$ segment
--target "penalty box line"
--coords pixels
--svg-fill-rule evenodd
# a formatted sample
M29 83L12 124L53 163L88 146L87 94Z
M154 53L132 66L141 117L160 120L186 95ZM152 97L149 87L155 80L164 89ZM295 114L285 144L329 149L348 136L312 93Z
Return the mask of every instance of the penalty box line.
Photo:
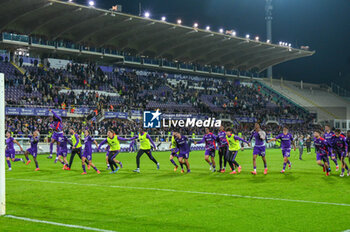
M185 190L167 189L155 188L143 187L125 186L109 185L89 184L70 182L51 181L47 180L22 179L14 178L7 178L8 180L23 181L34 182L49 183L56 184L75 185L82 186L101 187L118 188L122 189L145 190L155 191L170 192L185 193L192 194L205 195L224 196L228 197L241 198L261 200L283 201L287 202L304 203L324 205L330 205L343 206L350 207L350 204L341 203L327 202L312 201L304 200L291 199L277 198L267 197L251 196L231 194L211 192L191 191Z
M26 221L38 223L53 225L58 226L72 228L87 230L91 231L106 232L117 232L115 231L107 230L96 228L83 226L67 224L60 223L48 221L33 219L24 217L20 217L11 215L6 215L3 217L9 218Z

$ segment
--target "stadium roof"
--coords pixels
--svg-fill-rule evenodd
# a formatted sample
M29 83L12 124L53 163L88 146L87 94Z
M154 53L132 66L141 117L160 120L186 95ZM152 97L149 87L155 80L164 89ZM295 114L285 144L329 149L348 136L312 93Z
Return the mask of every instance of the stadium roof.
M92 7L80 5L70 2L65 2L54 0L0 0L0 31L43 37L49 40L66 40L87 46L111 48L127 52L133 55L143 55L156 58L163 58L204 65L224 66L228 69L249 70L263 71L268 67L290 60L313 55L314 51L308 51L276 45L205 30L142 17L99 9Z

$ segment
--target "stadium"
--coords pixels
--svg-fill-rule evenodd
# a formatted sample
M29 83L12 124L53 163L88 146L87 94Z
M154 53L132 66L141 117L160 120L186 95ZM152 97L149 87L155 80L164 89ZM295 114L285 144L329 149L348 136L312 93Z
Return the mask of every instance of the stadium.
M308 22L298 24L303 17L313 22L323 6L316 6L313 14L305 4L287 1L269 0L255 0L259 25L263 22L266 37L242 33L246 28L232 29L236 24L230 21L231 13L237 19L256 10L243 0L225 1L142 1L0 0L0 136L3 140L0 144L0 231L233 231L349 231L350 157L348 150L350 143L350 126L349 57L343 54L349 44L341 42L349 33L345 26L350 5L335 4L339 11L337 20L329 23L343 33L332 46L324 46L326 37L313 40L316 29L306 29ZM273 13L282 18L283 13L293 21L295 43L280 41L272 37ZM236 21L243 27L255 24L254 19L247 17ZM288 15L293 7L301 11L300 17ZM223 13L208 17L208 12L217 11ZM309 76L305 80L292 75ZM137 4L137 13L130 8ZM211 19L216 22L200 24ZM284 27L276 27L276 34ZM219 26L224 20L227 27ZM287 32L281 38L291 36ZM232 13L229 7L236 6ZM320 28L314 24L309 27Z

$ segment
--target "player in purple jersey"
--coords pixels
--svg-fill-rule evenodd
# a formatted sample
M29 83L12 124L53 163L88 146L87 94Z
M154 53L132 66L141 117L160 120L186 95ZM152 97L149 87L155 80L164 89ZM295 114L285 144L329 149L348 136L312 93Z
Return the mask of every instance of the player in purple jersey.
M15 158L15 151L14 144L17 144L22 152L23 152L23 149L19 143L12 137L11 136L11 132L7 131L6 134L6 141L5 155L9 169L10 172L12 169L10 160L12 160L12 162L16 162L21 161L24 163L26 162L21 158Z
M228 149L228 142L226 138L226 133L223 126L220 126L219 131L217 138L217 142L219 147L219 158L220 172L223 173L225 172L227 160L226 161L226 156Z
M334 132L332 132L329 125L326 125L325 128L324 137L329 145L329 150L328 154L331 158L334 163L335 163L336 167L336 171L340 170L339 169L339 166L337 161L337 157L335 155L333 151L333 138Z
M180 164L185 165L186 165L187 170L187 174L191 172L190 167L190 165L188 161L190 152L190 148L189 139L185 136L182 135L177 131L173 133L177 147L179 151L178 157ZM184 173L184 169L182 167L181 173Z
M279 139L281 140L281 147L283 159L284 159L283 168L281 172L282 174L283 172L284 174L287 163L289 165L289 169L291 169L291 163L289 160L291 150L291 146L293 143L293 147L294 151L296 151L296 147L293 139L293 135L289 133L288 132L288 128L286 127L283 128L283 133L280 134L276 137L269 140L268 142L275 141Z
M216 147L216 143L215 143L217 139L215 135L212 133L211 133L209 128L206 128L205 131L206 133L200 141L194 143L194 144L198 144L205 143L205 160L210 166L210 170L213 170L211 171L216 172L215 155ZM209 161L209 156L212 159L210 160Z
M34 130L33 135L26 136L30 139L30 148L27 149L24 154L27 161L26 165L28 165L31 161L28 156L29 154L32 155L33 159L35 163L36 167L35 171L40 171L38 163L37 158L38 149L39 135L38 131L35 131ZM27 133L27 130L26 131Z
M323 138L321 136L321 132L319 131L315 131L314 134L314 142L316 153L317 164L323 167L323 171L326 172L326 175L329 176L330 169L329 162L328 154L329 152L329 145L327 141Z
M109 170L110 169L110 165L108 161L109 152L110 148L108 145L105 150L106 150L106 161L107 169L105 170Z
M62 137L63 135L63 131L62 119L57 113L50 109L49 108L49 112L53 114L53 119L50 125L50 128L53 129L53 134L51 139L50 148L50 155L46 158L52 159L53 148L55 141L57 144L57 152L56 163L59 151L60 146L59 145L59 137Z
M130 152L134 152L137 150L135 148L136 142L137 141L133 140L130 142L129 149L129 154Z
M68 167L67 155L68 153L68 144L72 145L71 141L66 137L68 136L63 135L63 136L59 138L60 146L60 147L58 155L58 159L63 166L63 168L61 169L66 170Z
M350 176L350 172L346 163L345 162L345 158L347 154L348 150L348 145L346 139L347 138L343 135L341 133L340 129L336 129L335 132L335 134L333 138L333 151L338 158L339 159L341 160L342 166L342 170L340 176L340 177L344 177L345 168L347 171L347 175Z
M266 175L268 170L267 168L267 164L265 156L266 147L265 146L266 135L265 131L262 130L259 123L255 123L254 130L253 130L249 140L248 139L249 144L253 138L255 139L255 143L253 151L253 171L251 172L254 176L255 175L257 174L256 167L256 160L257 156L261 156L262 159L264 164L264 174Z
M169 148L171 151L170 158L169 156L170 161L174 166L174 172L176 172L178 168L178 166L174 160L174 156L175 157L179 159L178 154L179 150L177 146L176 140L174 134L177 132L173 132L171 138L170 145L169 143ZM181 167L182 173L183 171L183 165L180 161L179 163Z
M90 132L87 130L85 130L84 133L85 136L84 141L84 148L82 158L82 167L83 171L82 175L87 174L85 166L85 162L87 159L89 164L99 175L100 173L100 172L92 162L92 143L94 143L98 149L98 147L99 147L97 142L90 136Z
M349 148L350 146L350 131L347 131L346 138L346 140L348 147ZM348 159L349 157L349 164L350 162L350 150L349 152L350 149L349 149L348 149L347 154Z

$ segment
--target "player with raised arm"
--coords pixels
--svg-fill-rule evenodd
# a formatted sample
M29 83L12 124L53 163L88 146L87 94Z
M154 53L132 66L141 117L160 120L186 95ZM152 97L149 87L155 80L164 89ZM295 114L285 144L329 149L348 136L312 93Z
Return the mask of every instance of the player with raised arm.
M140 148L137 154L136 158L136 162L137 168L134 170L132 171L139 173L140 173L140 159L143 154L146 153L150 160L151 160L156 164L157 168L158 171L160 167L160 166L156 159L152 156L151 147L151 143L152 145L154 150L156 150L156 146L151 138L147 132L143 131L143 130L141 127L139 130L139 134L136 136L130 139L133 139L131 140L139 139L140 143Z
M345 168L347 171L347 175L350 176L350 172L348 167L346 163L345 162L345 158L347 154L348 150L348 145L345 136L341 134L341 130L340 129L336 129L335 131L335 135L333 137L333 151L339 160L341 160L342 166L340 177L344 177Z
M49 108L49 113L50 111L53 115L53 119L50 125L50 127L53 131L50 144L50 155L46 158L52 159L53 148L55 141L57 144L57 154L59 153L59 147L60 149L59 142L59 138L63 136L63 129L62 118L54 111L50 109ZM56 160L57 163L58 156L58 154Z
M255 175L257 174L256 167L256 160L257 156L261 156L262 159L264 164L264 174L266 175L268 171L266 159L265 154L266 156L266 147L265 145L266 135L265 131L262 130L259 123L255 123L254 130L253 130L249 140L248 139L249 144L253 138L255 139L255 143L253 151L253 171L251 172L254 176Z
M329 146L329 148L328 157L329 155L334 163L335 163L336 167L336 171L340 170L339 169L339 166L337 160L337 158L333 151L333 139L334 133L331 129L329 125L326 125L325 128L324 137L326 140Z
M226 159L230 166L232 170L233 171L229 174L236 174L235 166L238 167L238 173L242 172L241 171L241 167L236 160L236 155L237 157L238 152L241 148L240 143L240 141L248 144L249 147L250 145L251 144L247 141L233 134L233 129L231 128L227 128L226 131L226 137L228 144L228 150L226 155Z
M97 142L90 136L90 132L88 130L84 130L84 148L82 158L82 167L83 171L82 175L83 175L87 174L85 166L85 162L87 159L89 164L99 175L100 173L100 172L97 168L92 162L92 143L94 143L98 149L98 147L99 147Z
M30 140L30 148L27 149L24 154L27 161L26 165L28 165L31 161L28 156L29 154L32 155L33 159L35 163L36 167L35 171L40 171L38 163L37 158L38 149L39 135L38 131L34 131L33 134L34 135L27 135L27 136ZM26 130L26 134L28 131L29 130Z
M132 139L127 139L117 136L115 132L117 130L113 128L114 129L109 129L107 133L107 138L101 142L99 146L98 145L98 150L100 150L103 145L107 143L109 147L108 155L108 159L109 167L110 167L112 171L109 173L112 174L116 173L119 169L119 168L117 164L119 164L121 169L122 167L123 169L123 165L121 161L117 160L116 161L116 157L120 152L120 141L129 141Z
M23 149L17 140L16 140L11 136L11 132L7 131L6 134L6 141L5 156L7 161L8 167L9 169L7 170L11 171L12 169L10 159L12 162L16 162L21 161L24 163L26 162L21 158L15 158L15 151L14 144L17 144L22 152L23 152Z
M186 165L187 170L187 174L191 172L190 167L190 165L188 161L190 152L190 146L189 139L185 136L180 134L180 133L176 131L172 133L177 147L179 151L178 158L180 163L182 167L181 173L184 173L183 165Z
M279 139L281 140L281 146L282 154L284 162L283 164L283 168L281 171L281 173L285 173L285 169L287 164L288 164L290 170L291 168L291 163L289 159L291 150L291 146L293 143L293 147L294 151L296 151L296 147L293 139L293 135L288 132L288 128L287 127L283 127L283 133L280 134L276 137L269 140L268 142L275 141Z
M205 128L205 133L206 133L200 141L194 143L194 144L198 144L205 143L205 160L210 166L210 170L213 170L211 171L216 172L215 156L216 144L217 143L215 143L217 139L215 135L212 133L211 133L209 128ZM212 159L210 160L209 161L209 156Z
M326 175L329 176L330 169L329 164L329 159L328 155L329 151L329 145L326 139L322 138L321 136L321 132L319 131L315 131L314 134L314 143L316 152L316 156L317 164L323 167L323 171L326 172Z
M223 126L220 126L219 131L217 138L217 142L219 147L219 160L220 170L218 170L222 173L224 173L226 169L226 162L227 164L226 156L228 151L228 147L227 134L225 131Z

